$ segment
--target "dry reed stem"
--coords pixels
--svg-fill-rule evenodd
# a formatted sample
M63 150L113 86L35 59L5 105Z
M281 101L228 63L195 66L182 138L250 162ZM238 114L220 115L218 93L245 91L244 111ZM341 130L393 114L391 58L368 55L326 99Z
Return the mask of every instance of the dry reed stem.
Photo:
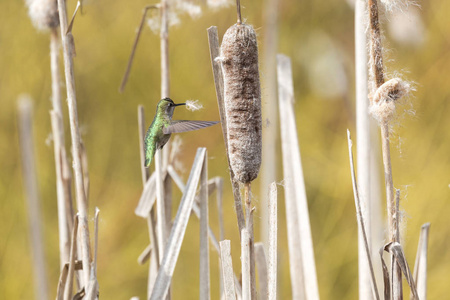
M268 294L268 270L266 258L264 249L264 245L260 242L254 244L255 254L255 259L258 272L259 286L259 299L262 300L267 300Z
M359 185L360 198L363 217L365 224L367 239L369 246L369 252L371 249L372 233L371 208L371 195L370 176L371 172L370 165L370 152L371 148L370 133L370 125L369 106L367 82L367 62L366 11L366 0L355 0L355 68L356 104L357 152L357 173ZM362 234L362 230L358 230L358 247L359 299L371 299L372 297L369 266L366 257L364 240Z
M383 247L384 251L389 252L393 258L394 262L398 265L405 278L407 282L410 287L413 299L418 300L419 299L415 283L405 256L402 246L397 242L389 242ZM393 297L395 296L393 290ZM383 262L384 266L386 264Z
M95 224L94 231L94 256L93 261L91 265L91 271L90 276L91 276L88 287L86 295L86 300L94 300L98 297L99 289L99 285L97 279L97 263L98 241L98 228L99 214L100 210L96 207L95 211L94 224Z
M74 219L72 234L70 252L69 264L67 280L66 286L64 292L64 300L68 300L72 299L73 285L74 274L75 268L76 248L78 231L79 215L77 214Z
M225 109L223 84L224 86L223 76L220 64L216 59L220 56L220 51L218 34L216 26L212 26L207 29L210 54L217 99L222 130L230 175L230 179L232 186L235 207L238 223L239 233L241 234L242 230L245 226L245 221L238 181L235 180L235 176L230 164L230 157L228 151L227 124Z
M357 212L358 227L361 232L363 239L366 260L369 270L370 279L372 294L373 298L379 300L380 298L378 293L378 289L376 283L375 275L372 263L370 248L367 235L366 225L368 222L364 220L364 216L361 208L361 202L358 190L354 168L352 148L352 143L349 130L347 130L348 143L349 153L349 157L351 173L353 190L355 203L355 207Z
M138 264L141 265L145 264L149 259L151 255L153 249L153 245L150 243L139 256L137 260Z
M220 263L224 290L224 300L236 300L236 294L234 282L234 273L232 263L231 251L230 240L224 240L220 242L220 259L221 265Z
M278 45L278 28L277 24L279 0L269 0L265 2L263 23L264 33L263 56L264 76L262 77L264 90L262 94L264 104L262 107L262 119L269 122L262 132L262 162L260 178L260 195L265 195L270 184L276 180L277 172L277 160L276 160L278 143L274 142L278 140L278 122L276 64L276 57ZM259 213L261 217L261 236L267 252L268 249L269 225L268 197L261 197Z
M200 177L200 190L199 192L200 208L200 264L199 268L200 274L200 293L199 300L210 300L210 269L209 254L208 231L209 226L208 195L208 164L205 158L203 166Z
M120 93L123 93L124 90L130 73L135 54L142 30L144 26L146 17L148 10L152 9L156 9L159 7L156 5L149 5L144 8L143 13L139 27L133 44L132 49L127 65L119 90Z
M224 240L225 232L224 220L223 207L223 178L221 177L217 177L216 180L216 187L217 191L216 192L216 196L218 211L219 235L219 240Z
M241 233L241 255L242 289L242 300L252 300L251 276L250 257L250 237L248 233L247 228L244 228Z
M247 233L249 236L249 248L250 262L249 260L250 266L250 277L251 299L256 299L256 282L255 259L254 239L253 216L254 208L252 208L251 199L251 182L244 184L245 190L246 216L246 225Z
M305 296L307 300L314 300L319 299L319 295L315 263L308 208L298 140L293 106L294 102L294 94L291 63L289 57L279 54L277 60L279 102L280 124L283 158L283 170L285 185L286 216L287 222L289 239L288 240L290 263L292 295L294 299L301 299Z
M70 263L66 263L60 271L60 276L57 289L56 296L56 300L63 300L64 295L64 291L67 279L69 264Z
M277 300L277 187L275 182L272 182L270 186L269 195L269 199L268 203L269 207L269 216L268 220L269 224L268 226L269 230L268 245L268 293L267 300Z
M162 166L162 155L161 150L157 150L155 156L155 162L156 184L156 197L157 231L158 244L159 254L159 262L161 263L164 256L164 249L166 242L167 238L166 231L167 227L166 225L165 200L163 181Z
M29 234L32 258L34 269L34 276L36 296L37 299L48 299L48 290L46 268L46 264L41 225L42 224L39 194L35 161L33 136L32 101L28 96L21 96L18 102L19 132L19 136L22 166L22 174L24 183L26 200L28 212Z
M417 292L420 300L426 300L427 296L427 262L428 246L428 242L430 223L425 223L427 224L422 225L421 230L417 252L415 262L413 277L417 287ZM411 294L411 300L413 297Z
M77 205L79 213L79 220L81 235L81 247L82 251L81 255L83 264L83 283L87 284L89 280L90 249L89 232L87 217L88 217L86 197L83 178L83 174L81 160L81 139L78 124L77 106L73 62L73 41L67 33L67 13L65 0L58 0L58 6L60 21L61 35L61 39L63 43L63 48L65 72L68 108L69 114L71 135L73 151L73 165L75 177L76 195Z
M144 141L146 130L145 117L144 106L139 104L138 109L138 124L139 144L139 148L141 171L143 185L144 187L149 177L149 169L145 167L145 156Z
M183 195L173 226L168 239L167 246L155 283L150 299L156 300L163 299L167 295L175 267L177 261L187 225L192 209L195 197L197 186L199 182L202 170L205 166L203 161L207 160L206 153L206 148L199 148L193 163L187 185L186 191Z

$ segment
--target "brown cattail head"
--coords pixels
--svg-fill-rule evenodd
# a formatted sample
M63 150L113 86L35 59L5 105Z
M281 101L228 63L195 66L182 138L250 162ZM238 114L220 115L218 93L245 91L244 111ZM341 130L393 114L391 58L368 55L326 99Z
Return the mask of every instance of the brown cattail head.
M227 30L223 38L221 49L221 58L224 81L224 99L226 113L227 127L228 150L230 158L230 164L237 180L243 183L247 183L253 180L257 177L261 163L262 133L260 80L258 66L258 51L256 35L252 26L244 24L235 24Z
M44 30L54 28L59 26L59 17L57 4L57 0L25 0L28 7L28 12L34 26L39 30Z

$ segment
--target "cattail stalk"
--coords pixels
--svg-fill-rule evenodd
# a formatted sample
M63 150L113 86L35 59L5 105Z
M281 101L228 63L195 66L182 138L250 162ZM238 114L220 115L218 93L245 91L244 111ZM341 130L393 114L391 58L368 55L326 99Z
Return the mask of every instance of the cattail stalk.
M73 154L73 164L75 180L77 207L79 212L79 223L81 235L81 254L83 266L83 282L85 285L89 282L90 274L90 247L88 221L88 214L81 159L81 140L78 123L77 100L76 101L75 83L73 63L73 59L74 47L71 32L67 32L67 13L65 0L58 0L58 6L60 22L61 38L63 46L66 86L67 92L67 99L69 115Z
M277 300L277 190L276 183L274 182L270 184L269 199L269 210L269 216L268 223L269 221L268 229L269 227L268 248L268 291L267 300Z
M239 187L237 180L235 180L235 175L231 167L230 160L230 155L228 149L228 141L227 126L223 125L227 123L224 102L224 84L222 71L219 63L217 60L220 56L218 32L216 26L211 26L207 31L209 44L211 61L213 72L216 91L216 95L219 109L219 113L222 126L222 131L230 174L230 179L232 186L235 207L238 223L239 233L241 233L245 226L245 220Z
M30 242L32 257L32 262L34 266L34 274L36 294L36 298L40 300L48 299L48 290L45 258L41 225L42 221L40 214L41 213L36 169L34 151L34 146L32 130L32 106L31 99L25 96L19 100L18 106L19 120L19 135L22 163L22 170L28 211L29 225Z
M357 139L357 160L359 189L361 196L360 198L365 225L367 238L369 249L371 249L371 242L372 238L371 229L371 203L370 176L371 172L370 167L370 152L371 148L370 141L370 125L367 77L366 23L365 18L366 8L366 2L363 0L355 0L355 70L356 74L355 78L356 82L356 117ZM358 232L358 256L359 278L359 299L371 299L372 295L370 280L370 276L369 263L366 256L363 237L361 228Z

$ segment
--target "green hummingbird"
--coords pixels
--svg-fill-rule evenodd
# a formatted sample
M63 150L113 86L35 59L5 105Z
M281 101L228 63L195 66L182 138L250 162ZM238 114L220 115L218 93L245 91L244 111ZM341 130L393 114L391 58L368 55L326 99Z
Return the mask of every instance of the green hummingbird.
M217 121L203 121L181 120L172 121L174 111L176 106L186 105L186 103L175 104L170 98L164 98L158 102L155 116L150 126L147 131L144 142L145 144L145 167L149 167L157 149L161 149L168 141L172 133L177 133L191 131L200 129L211 126L218 123Z

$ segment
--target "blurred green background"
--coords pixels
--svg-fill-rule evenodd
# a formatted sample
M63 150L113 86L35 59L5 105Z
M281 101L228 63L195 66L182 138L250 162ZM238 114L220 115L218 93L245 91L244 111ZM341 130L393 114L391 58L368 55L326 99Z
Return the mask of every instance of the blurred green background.
M160 93L159 37L146 26L141 39L128 85L122 95L118 91L144 5L152 3L138 1L86 1L83 14L78 15L73 31L76 47L75 70L79 121L88 156L91 183L90 198L90 216L96 206L100 208L100 223L98 272L101 299L128 299L134 295L145 299L148 265L139 266L135 260L148 243L146 221L133 214L142 190L138 151L137 105L144 104L148 125L152 118ZM321 299L356 299L358 291L357 266L357 230L348 159L346 129L351 129L355 142L353 8L349 1L307 1L279 0L278 50L292 58L296 101L297 125L309 205ZM429 299L445 299L449 292L450 254L449 198L450 192L450 120L449 116L450 76L450 2L443 0L421 2L414 15L390 15L382 19L387 48L386 65L388 73L400 72L403 78L414 82L417 90L411 100L416 115L401 113L394 127L391 147L394 185L402 191L401 207L404 212L403 246L412 269L421 224L431 222L428 274ZM50 296L54 297L59 276L59 263L55 175L52 145L46 143L51 131L49 114L50 106L49 35L33 29L24 1L0 0L0 289L1 299L32 299L34 294L27 214L22 181L17 128L17 99L20 94L27 93L34 99L34 135ZM206 29L216 24L221 38L226 29L236 21L235 9L232 5L216 11L203 6L202 15L194 19L180 14L180 24L170 28L171 97L177 102L198 98L205 108L196 112L178 109L174 118L213 120L219 118L211 69ZM234 269L240 269L240 247L221 131L217 126L200 131L182 134L182 174L185 181L197 147L208 147L210 177L221 176L225 178L225 212L226 238L231 240ZM190 221L173 280L173 299L198 299L198 220L193 217ZM290 290L283 189L279 185L279 299L290 299ZM242 14L257 30L261 55L263 50L265 1L242 1ZM219 299L218 255L211 249L211 276L212 298ZM216 207L211 198L210 225L218 232ZM257 207L262 197L258 178L252 185ZM255 215L256 240L260 240L260 213L257 208ZM278 181L282 180L280 148L277 149ZM67 109L64 105L67 143L69 138ZM401 17L405 20L390 27L383 21L397 22ZM71 16L76 1L69 1L68 6ZM181 198L177 190L175 204ZM265 76L262 65L261 78Z

